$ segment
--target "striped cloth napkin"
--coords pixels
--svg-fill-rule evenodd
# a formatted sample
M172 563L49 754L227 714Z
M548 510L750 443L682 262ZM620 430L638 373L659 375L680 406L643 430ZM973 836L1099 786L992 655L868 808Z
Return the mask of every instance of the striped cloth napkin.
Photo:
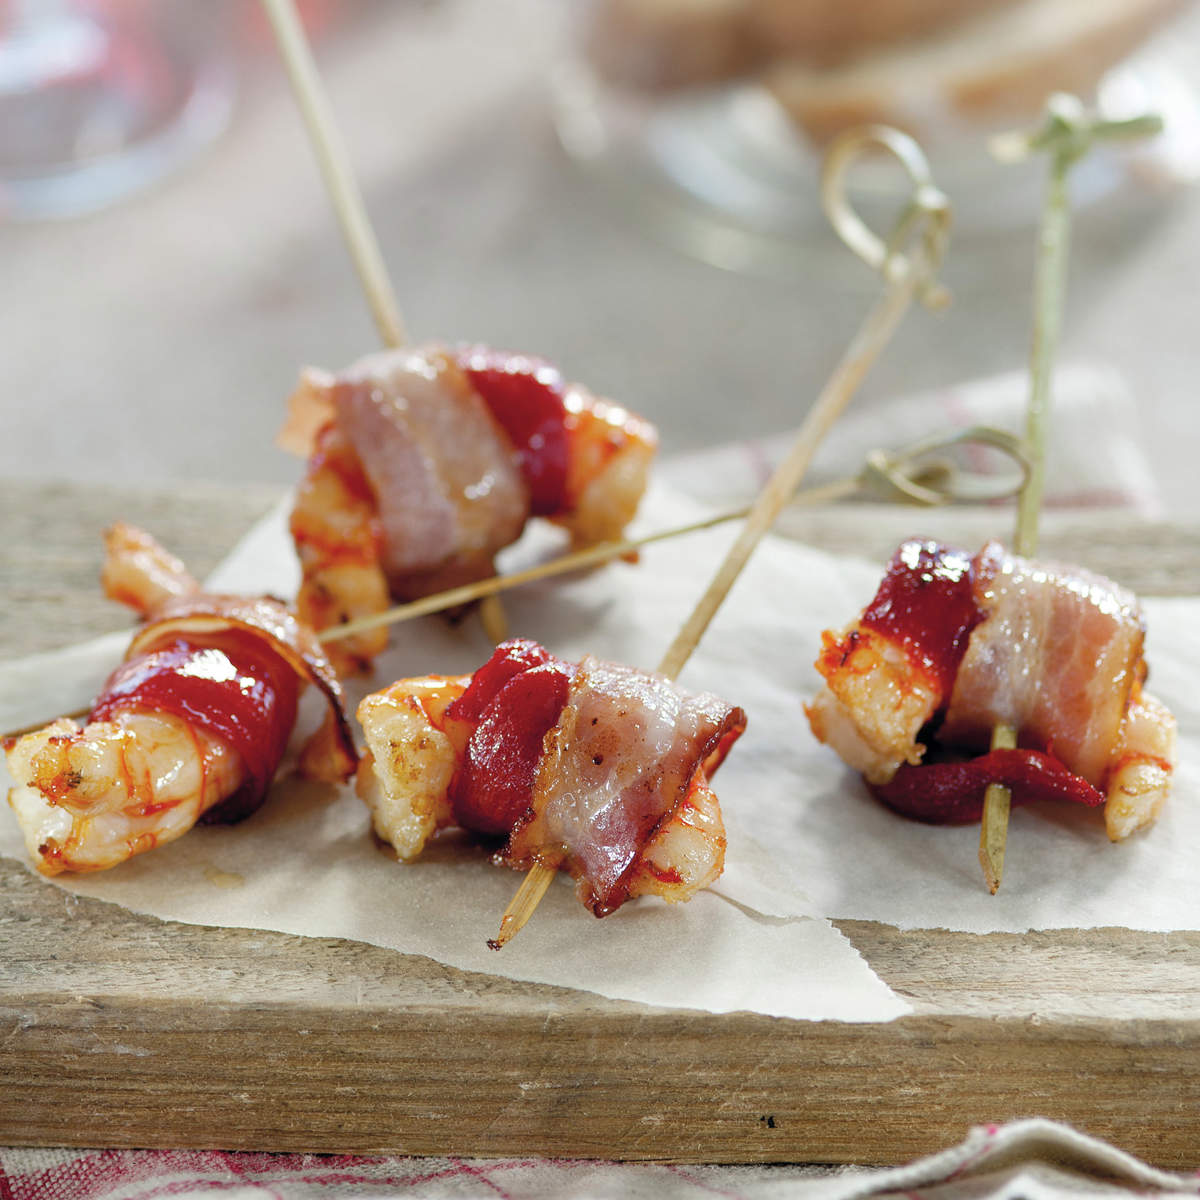
M912 1200L1061 1200L1122 1195L1189 1196L1200 1194L1200 1173L1176 1174L1155 1169L1108 1144L1060 1124L1036 1119L974 1128L961 1144L904 1166L882 1170L792 1166L690 1166L610 1163L584 1160L409 1158L185 1151L0 1150L0 1196L8 1200L192 1200L219 1195L228 1200L314 1200L331 1197L422 1197L433 1200L485 1197L531 1200L618 1196L678 1200L717 1196L740 1200L862 1200L893 1195Z

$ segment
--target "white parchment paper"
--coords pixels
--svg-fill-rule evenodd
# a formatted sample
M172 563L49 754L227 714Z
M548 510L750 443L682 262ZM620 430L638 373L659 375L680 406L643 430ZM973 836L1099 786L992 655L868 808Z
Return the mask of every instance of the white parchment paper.
M454 966L656 1004L722 1011L749 1010L803 1019L889 1020L908 1011L786 873L745 831L744 819L731 806L727 819L731 853L719 887L684 906L637 901L599 922L578 904L566 879L553 887L528 928L499 955L485 947L520 877L491 866L477 848L455 838L434 848L419 864L401 866L384 855L370 838L367 811L350 788L328 788L291 778L279 781L264 809L237 827L199 827L178 841L102 874L54 879L54 884L155 916L199 924L264 928L306 935L348 937L431 957ZM558 653L574 658L588 652L653 667L702 589L732 530L636 567L621 565L510 597L507 606L514 634L537 636ZM116 635L0 667L0 728L21 726L87 705L125 649L127 636ZM491 648L473 620L455 629L435 618L399 628L373 680L355 682L351 701L401 675L469 672L486 658ZM292 593L297 574L280 510L254 529L208 582L215 589ZM708 687L747 707L767 707L742 698L756 674L752 658L730 649L688 669L687 686ZM753 796L769 796L779 764L751 750L739 786ZM0 818L0 853L24 860L19 831L10 813ZM646 523L663 524L691 513L690 506L662 494ZM764 745L795 732L794 712L782 713L780 720L754 734ZM525 558L543 553L556 535L542 531L517 552ZM0 789L12 785L0 769Z
M176 843L98 876L59 880L62 886L170 919L356 938L436 958L451 965L587 989L614 997L724 1011L743 1008L804 1019L887 1020L907 1010L824 917L874 919L904 928L936 927L979 932L1115 925L1148 930L1200 929L1200 891L1192 882L1193 847L1200 843L1200 714L1192 682L1200 668L1200 600L1146 600L1152 688L1180 717L1182 767L1166 814L1155 828L1115 847L1107 841L1099 814L1062 805L1014 812L1003 889L995 898L984 890L977 861L978 829L924 826L895 816L872 801L856 776L810 736L801 707L819 685L813 664L822 628L841 626L872 597L883 565L831 556L775 538L762 544L680 678L686 687L711 689L746 708L751 725L715 779L730 836L728 870L712 893L680 907L639 901L598 922L578 906L566 881L553 888L528 929L498 956L483 946L514 889L515 875L490 867L471 848L450 842L414 866L397 866L372 846L365 809L351 792L294 782L278 784L265 808L239 827L197 829ZM653 668L736 532L726 527L648 548L638 566L625 564L508 593L505 604L514 634L536 637L565 658L594 654ZM0 667L1 727L13 727L88 703L125 646L121 636ZM491 649L473 620L456 629L429 618L397 629L374 679L354 684L353 699L401 675L470 671ZM216 587L289 593L295 582L294 564L279 513L255 530L210 582ZM658 488L647 502L642 527L661 528L696 515L690 501ZM14 820L0 822L0 853L23 858ZM517 559L547 552L545 534L523 541Z

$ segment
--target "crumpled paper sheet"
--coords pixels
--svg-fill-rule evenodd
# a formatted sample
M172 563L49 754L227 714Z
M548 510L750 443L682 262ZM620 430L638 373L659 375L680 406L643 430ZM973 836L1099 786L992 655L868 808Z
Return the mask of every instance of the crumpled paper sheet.
M812 1200L856 1200L879 1196L921 1197L930 1200L960 1200L989 1197L1029 1200L1064 1200L1068 1197L1138 1195L1194 1195L1200 1192L1200 1177L1160 1171L1115 1147L1061 1123L1035 1118L1006 1124L974 1127L963 1143L900 1167L880 1171L855 1169L824 1180L799 1180L786 1195ZM747 1196L761 1194L748 1189Z
M1098 813L1061 806L1013 813L1004 888L993 898L982 885L977 859L978 829L925 826L898 818L872 801L859 780L809 734L801 705L819 686L812 664L823 628L843 625L873 595L883 565L836 557L772 538L761 545L680 678L685 687L710 689L747 708L750 727L716 777L729 832L729 868L713 892L679 908L639 902L598 923L580 910L565 882L553 889L526 931L498 956L482 947L514 889L515 875L487 867L474 852L442 848L420 865L397 867L370 845L365 810L352 795L328 805L313 785L279 787L268 806L234 829L197 829L175 844L101 875L63 881L63 886L172 919L351 937L425 954L453 965L594 990L605 995L723 1011L741 1008L797 1017L878 1020L907 1011L823 918L870 918L903 928L936 927L979 932L1116 925L1146 930L1200 929L1200 892L1191 885L1190 848L1200 839L1199 716L1192 681L1200 667L1200 600L1147 600L1153 689L1180 717L1183 766L1165 815L1155 828L1115 847L1106 840ZM623 564L510 592L505 603L513 634L535 636L567 658L588 652L652 668L697 599L736 531L725 527L649 547L637 568ZM124 646L87 647L0 670L0 696L18 674L23 681L22 721L3 711L7 728L88 702ZM361 694L401 675L471 671L490 651L475 621L453 628L430 618L394 630L392 647ZM232 555L213 585L287 591L296 571L278 513ZM660 487L649 497L641 527L664 528L695 516L694 505ZM0 852L21 857L14 821L0 824ZM545 532L523 541L518 557L546 553ZM245 879L238 889L203 885L223 873Z
M753 839L745 835L737 813L728 813L730 857L719 887L682 906L639 901L598 922L579 905L565 877L550 891L527 930L499 954L485 947L521 877L490 866L479 849L455 842L439 845L415 865L399 866L372 843L366 809L349 788L333 789L294 779L278 783L264 809L236 827L205 827L107 873L55 879L60 886L166 919L364 940L469 969L661 1005L724 1011L748 1010L803 1019L888 1020L909 1011ZM638 569L625 565L510 596L507 606L514 634L537 636L569 659L589 652L652 668L702 589L720 550L710 543L698 559L682 547ZM0 728L21 726L87 704L121 655L128 638L119 635L0 668ZM454 628L430 618L398 629L373 681L356 681L351 701L402 675L470 672L491 652L476 621ZM296 571L282 508L255 529L208 582L215 588L288 594L295 587ZM684 683L769 711L753 701L754 661L729 643L687 673ZM739 787L756 796L771 795L774 761L751 753L746 754ZM788 738L795 715L774 704L775 720L755 719L757 740ZM16 822L7 815L0 824L0 854L25 859ZM678 519L679 506L666 497L655 507L655 521ZM535 534L519 553L544 553ZM12 782L0 772L0 789Z

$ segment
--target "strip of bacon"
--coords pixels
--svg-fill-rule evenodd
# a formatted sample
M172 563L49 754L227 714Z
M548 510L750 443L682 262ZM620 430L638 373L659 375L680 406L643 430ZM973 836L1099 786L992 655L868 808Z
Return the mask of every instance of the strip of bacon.
M269 596L251 597L198 592L168 600L134 636L127 655L132 656L152 648L171 637L204 638L229 631L263 640L301 682L312 684L326 699L326 715L322 727L311 737L301 753L300 768L310 777L328 781L343 781L354 771L358 753L345 711L342 687L335 671L312 630L302 622L281 601Z
M1050 750L1065 765L1096 786L1104 785L1134 685L1143 675L1144 621L1135 597L1117 585L1080 568L1035 562L1008 553L998 544L990 541L977 556L974 596L984 618L972 635L955 680L946 720L939 736L949 744L985 748L994 726L1001 722L1020 730L1023 743Z
M474 723L449 794L454 818L463 828L485 834L507 836L529 810L536 772L542 755L544 739L560 718L574 668L531 641L515 640L500 644L489 661L475 673L469 688L447 709L447 717Z
M204 822L239 820L260 807L288 741L296 718L299 682L291 666L262 639L234 630L198 638L170 637L124 661L109 678L88 717L88 722L112 721L118 713L139 711L173 714L212 738L221 740L239 754L248 777L238 791L201 815Z
M699 772L710 778L745 727L745 714L709 693L687 694L665 678L587 656L577 667L566 704L554 729L548 734L535 785L529 817L515 829L503 857L511 865L525 870L538 862L563 862L578 880L579 899L599 917L613 911L627 898L631 876L642 850L657 829L677 812Z
M559 370L543 360L477 346L458 351L456 359L507 435L516 453L519 467L529 489L532 514L545 516L559 512L565 505L568 462L567 411L565 403L566 384Z
M370 355L336 378L331 395L337 423L357 455L376 502L382 534L381 563L393 596L411 598L491 574L495 552L518 537L529 514L529 494L507 441L485 403L449 354L439 350L402 350Z
M973 561L968 555L933 541L914 540L903 543L893 556L874 599L863 612L859 624L864 628L875 630L904 646L916 668L926 675L941 696L949 695L971 631L983 617L975 601Z

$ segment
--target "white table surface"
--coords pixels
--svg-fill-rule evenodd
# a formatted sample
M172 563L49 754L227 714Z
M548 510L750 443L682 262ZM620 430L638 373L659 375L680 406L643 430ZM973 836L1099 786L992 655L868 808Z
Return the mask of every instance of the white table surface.
M728 272L683 257L615 208L564 158L547 111L546 78L567 44L563 7L550 0L447 0L439 5L343 6L344 21L321 43L319 56L413 337L482 341L542 353L594 388L620 398L658 421L667 453L794 426L866 309L873 282L827 235L814 249L811 269L774 279ZM247 67L233 125L222 139L178 175L109 211L73 222L0 226L0 412L0 473L8 477L159 482L173 478L281 482L295 478L298 466L270 444L301 363L339 366L375 345L375 335L326 201L289 90L263 44ZM1090 210L1077 220L1064 356L1114 364L1140 397L1148 441L1173 513L1200 512L1193 463L1200 440L1200 405L1196 398L1196 281L1200 273L1200 190L1183 187L1143 206L1144 224ZM1020 366L1027 349L1033 231L960 238L946 270L958 302L945 316L914 315L870 382L860 403ZM252 17L250 0L236 0L240 19Z

